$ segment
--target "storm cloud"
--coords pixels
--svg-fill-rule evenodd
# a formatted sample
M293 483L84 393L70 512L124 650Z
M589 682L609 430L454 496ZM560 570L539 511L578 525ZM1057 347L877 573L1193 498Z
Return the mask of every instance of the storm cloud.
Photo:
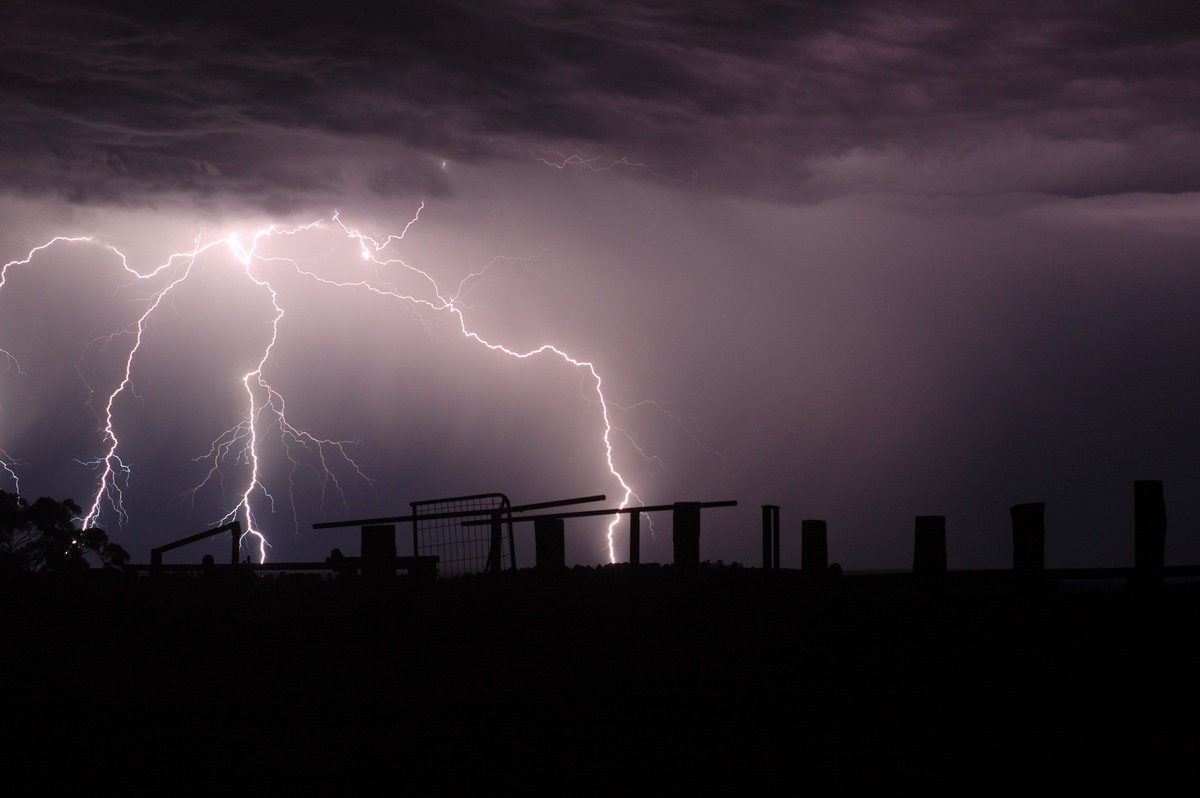
M890 3L627 3L511 3L406 4L198 3L185 13L147 4L16 3L3 13L4 188L27 195L51 193L74 203L140 203L165 195L259 203L278 213L281 200L308 206L364 190L384 196L447 196L453 188L438 169L443 160L474 163L528 158L542 149L628 159L644 177L686 181L708 191L801 202L864 190L954 195L1030 191L1077 197L1140 191L1192 191L1200 175L1196 151L1200 21L1196 12L1175 4L1101 3L1080 14L1076 3Z

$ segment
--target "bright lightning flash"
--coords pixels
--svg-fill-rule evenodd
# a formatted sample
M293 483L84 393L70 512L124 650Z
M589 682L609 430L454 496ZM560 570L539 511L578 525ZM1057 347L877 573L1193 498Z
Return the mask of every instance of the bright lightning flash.
M576 357L550 343L524 351L486 339L470 327L460 298L498 259L464 278L452 292L445 291L429 273L387 253L417 221L423 204L401 232L378 240L346 224L336 213L329 218L290 228L274 225L258 230L245 242L235 233L202 244L198 238L190 249L171 254L160 266L142 272L132 267L123 253L109 244L98 244L115 257L131 280L148 286L145 307L130 326L88 344L83 350L127 340L119 380L97 410L98 430L103 440L101 456L85 463L97 471L96 486L81 522L83 529L99 525L103 515L111 511L122 525L128 521L123 490L128 489L131 467L121 459L117 414L118 399L134 392L133 375L150 319L171 303L172 293L193 277L199 255L218 248L227 248L250 283L270 300L269 339L247 372L238 378L245 395L241 419L214 439L208 452L197 459L208 463L208 470L201 482L187 492L191 495L213 482L223 480L222 466L229 461L248 465L248 474L237 494L237 502L218 523L240 520L246 538L253 540L260 562L266 561L268 542L259 522L264 506L274 513L276 500L264 483L260 453L265 434L278 434L294 467L299 468L301 451L307 452L338 494L342 493L330 465L335 460L349 467L355 476L370 483L368 475L351 456L344 442L319 438L289 422L284 395L271 384L266 373L286 311L266 266L285 267L303 278L344 291L364 292L387 297L407 306L452 315L462 336L493 352L515 359L551 357L580 372L598 409L596 440L605 468L620 487L620 508L640 500L614 463L613 424L602 378L594 363ZM380 267L403 268L433 292L426 298L400 292L382 280L336 280L316 274L293 259L259 254L260 244L274 238L297 236L322 228L356 244L363 260ZM4 288L10 269L30 265L42 252L53 246L96 244L93 237L57 237L30 250L24 258L7 262L0 271L0 292ZM18 462L0 448L0 468L19 489ZM615 563L614 530L621 516L614 516L606 531L608 560ZM6 367L20 369L16 356L0 348Z

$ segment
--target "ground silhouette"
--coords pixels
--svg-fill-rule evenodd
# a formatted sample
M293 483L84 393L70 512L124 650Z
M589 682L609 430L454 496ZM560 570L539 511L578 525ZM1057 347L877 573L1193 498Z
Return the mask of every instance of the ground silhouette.
M669 566L574 568L548 574L531 570L436 581L258 575L220 567L204 578L174 575L128 579L113 573L4 583L5 684L22 686L5 699L12 779L45 783L46 739L87 739L90 756L138 780L212 779L227 784L251 779L274 785L438 784L447 789L519 784L562 793L603 786L764 789L887 778L890 783L1086 786L1132 779L1154 784L1191 762L1170 719L1189 719L1199 707L1193 677L1200 669L1200 593L1194 584L1171 584L1160 592L993 585L929 593L911 581L854 576L814 581L801 573L704 564L684 572ZM52 773L94 773L76 758Z

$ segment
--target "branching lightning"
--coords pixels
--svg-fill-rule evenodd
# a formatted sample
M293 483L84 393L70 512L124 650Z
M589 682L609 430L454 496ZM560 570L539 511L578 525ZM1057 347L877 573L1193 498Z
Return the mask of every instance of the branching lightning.
M0 471L4 472L12 483L16 492L20 494L20 480L16 469L20 464L0 446ZM0 357L4 357L5 365L5 371L16 370L18 374L23 374L18 360L7 350L0 348ZM0 274L0 285L6 275Z
M723 471L727 466L724 455L705 445L687 425L688 420L677 415L666 408L661 401L643 400L630 405L612 405L625 414L640 408L649 408L673 422L699 450L717 459L722 465ZM654 463L670 473L669 469L661 456L649 452L629 433L623 428L614 425L613 429L624 437L632 449L646 462ZM672 479L678 488L684 488L672 473Z
M577 154L565 154L556 150L547 150L539 148L539 152L527 151L535 160L547 166L561 170L571 167L576 167L598 172L603 171L611 171L623 168L652 171L652 167L648 164L631 161L626 157L615 159L605 159L600 156L585 157Z
M270 381L268 369L286 311L271 269L285 268L304 279L344 291L358 291L385 297L407 306L450 315L460 335L497 354L516 359L551 357L580 372L586 398L597 404L596 445L605 467L620 489L620 508L639 498L616 465L613 434L626 434L613 424L611 401L604 395L605 384L594 362L578 358L550 342L530 349L515 349L484 337L469 324L464 296L500 258L462 279L452 291L444 290L431 274L390 253L418 220L423 203L400 233L374 238L345 223L338 215L290 228L273 225L255 232L247 244L235 233L203 243L198 238L190 249L171 254L159 266L142 272L132 267L124 253L91 237L58 236L30 250L23 258L6 263L0 271L0 292L4 288L10 269L28 266L49 247L98 245L115 258L133 283L146 284L145 303L136 319L125 328L85 345L80 362L92 346L123 346L119 379L95 406L102 453L94 459L78 461L96 470L96 483L82 521L83 528L95 527L110 513L123 525L128 519L125 496L133 468L121 458L121 406L127 396L136 396L134 382L138 359L155 317L170 303L172 294L194 277L199 256L213 249L227 248L251 286L269 301L268 339L248 371L239 376L244 396L240 419L214 439L208 451L196 459L207 463L206 474L186 495L194 499L196 492L214 483L223 483L228 462L247 467L232 507L218 523L239 519L246 537L253 540L260 562L266 560L268 543L259 519L275 511L276 499L265 485L261 455L264 436L277 435L294 469L315 468L339 497L343 492L330 464L335 461L350 469L357 479L372 482L365 469L353 458L346 442L319 437L289 422L285 397ZM381 279L330 279L290 258L260 254L260 244L274 238L297 236L319 228L343 236L357 246L362 258L380 270L399 267L426 285L431 293L424 297L402 292ZM18 475L21 463L0 448L0 468L19 489ZM607 549L610 562L616 561L613 537L619 515L607 526ZM15 355L0 348L8 369L21 367ZM84 383L93 396L97 394L84 378Z
M593 172L616 172L629 171L643 173L684 185L692 185L698 177L698 172L693 172L685 177L672 176L651 164L631 160L625 156L614 159L601 156L586 156L574 153L568 154L557 150L547 149L538 147L536 153L532 148L524 151L535 161L559 171L570 169L582 169Z
M4 449L0 448L0 470L3 470L11 481L16 493L20 494L20 478L16 470L21 464L9 455Z

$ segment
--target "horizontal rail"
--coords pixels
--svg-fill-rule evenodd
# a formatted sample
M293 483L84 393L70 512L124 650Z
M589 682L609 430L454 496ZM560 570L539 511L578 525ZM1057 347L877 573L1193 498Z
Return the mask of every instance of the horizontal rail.
M221 526L172 542L150 549L151 565L162 566L162 553L196 542L207 539L226 532L231 532L231 564L239 563L240 556L240 543L242 532L240 522L235 520Z
M606 494L592 496L523 505L504 508L451 511L442 513L418 514L381 518L317 523L313 525L313 529L322 529L389 524L456 518L467 518L500 513L505 514L587 503L606 500ZM492 523L488 520L483 523Z
M240 534L241 530L239 521L234 521L224 525L166 544L151 549L152 555L155 553L161 553L212 537L227 531L235 531Z
M484 499L493 499L500 498L507 499L504 493L492 492L490 493L482 493L467 495L424 500L409 503L413 506L468 501L476 501Z
M439 559L435 554L421 556L402 556L393 558L373 559L354 556L345 556L339 559L328 558L322 561L293 562L240 563L234 565L214 563L206 566L202 563L153 565L134 564L125 566L125 570L136 571L201 571L209 568L219 571L227 571L231 569L254 571L334 571L348 569L391 567L408 570L436 568Z
M1134 566L1116 567L1046 568L1029 575L1052 580L1123 579L1137 578L1143 574ZM962 570L950 569L945 572L952 577L958 575L967 578L973 577L1010 576L1015 573L1014 569L966 569ZM1164 578L1179 578L1200 577L1200 565L1181 565L1179 566L1162 566L1159 571Z
M603 510L573 511L575 512L546 514L505 519L514 523L547 519L591 517L618 514L627 514L670 511L674 509L674 504L667 505L641 506ZM696 503L702 509L720 507L730 507L738 505L736 499L727 501L705 502ZM465 521L462 526L472 526L490 524L491 520L484 519L473 521Z

